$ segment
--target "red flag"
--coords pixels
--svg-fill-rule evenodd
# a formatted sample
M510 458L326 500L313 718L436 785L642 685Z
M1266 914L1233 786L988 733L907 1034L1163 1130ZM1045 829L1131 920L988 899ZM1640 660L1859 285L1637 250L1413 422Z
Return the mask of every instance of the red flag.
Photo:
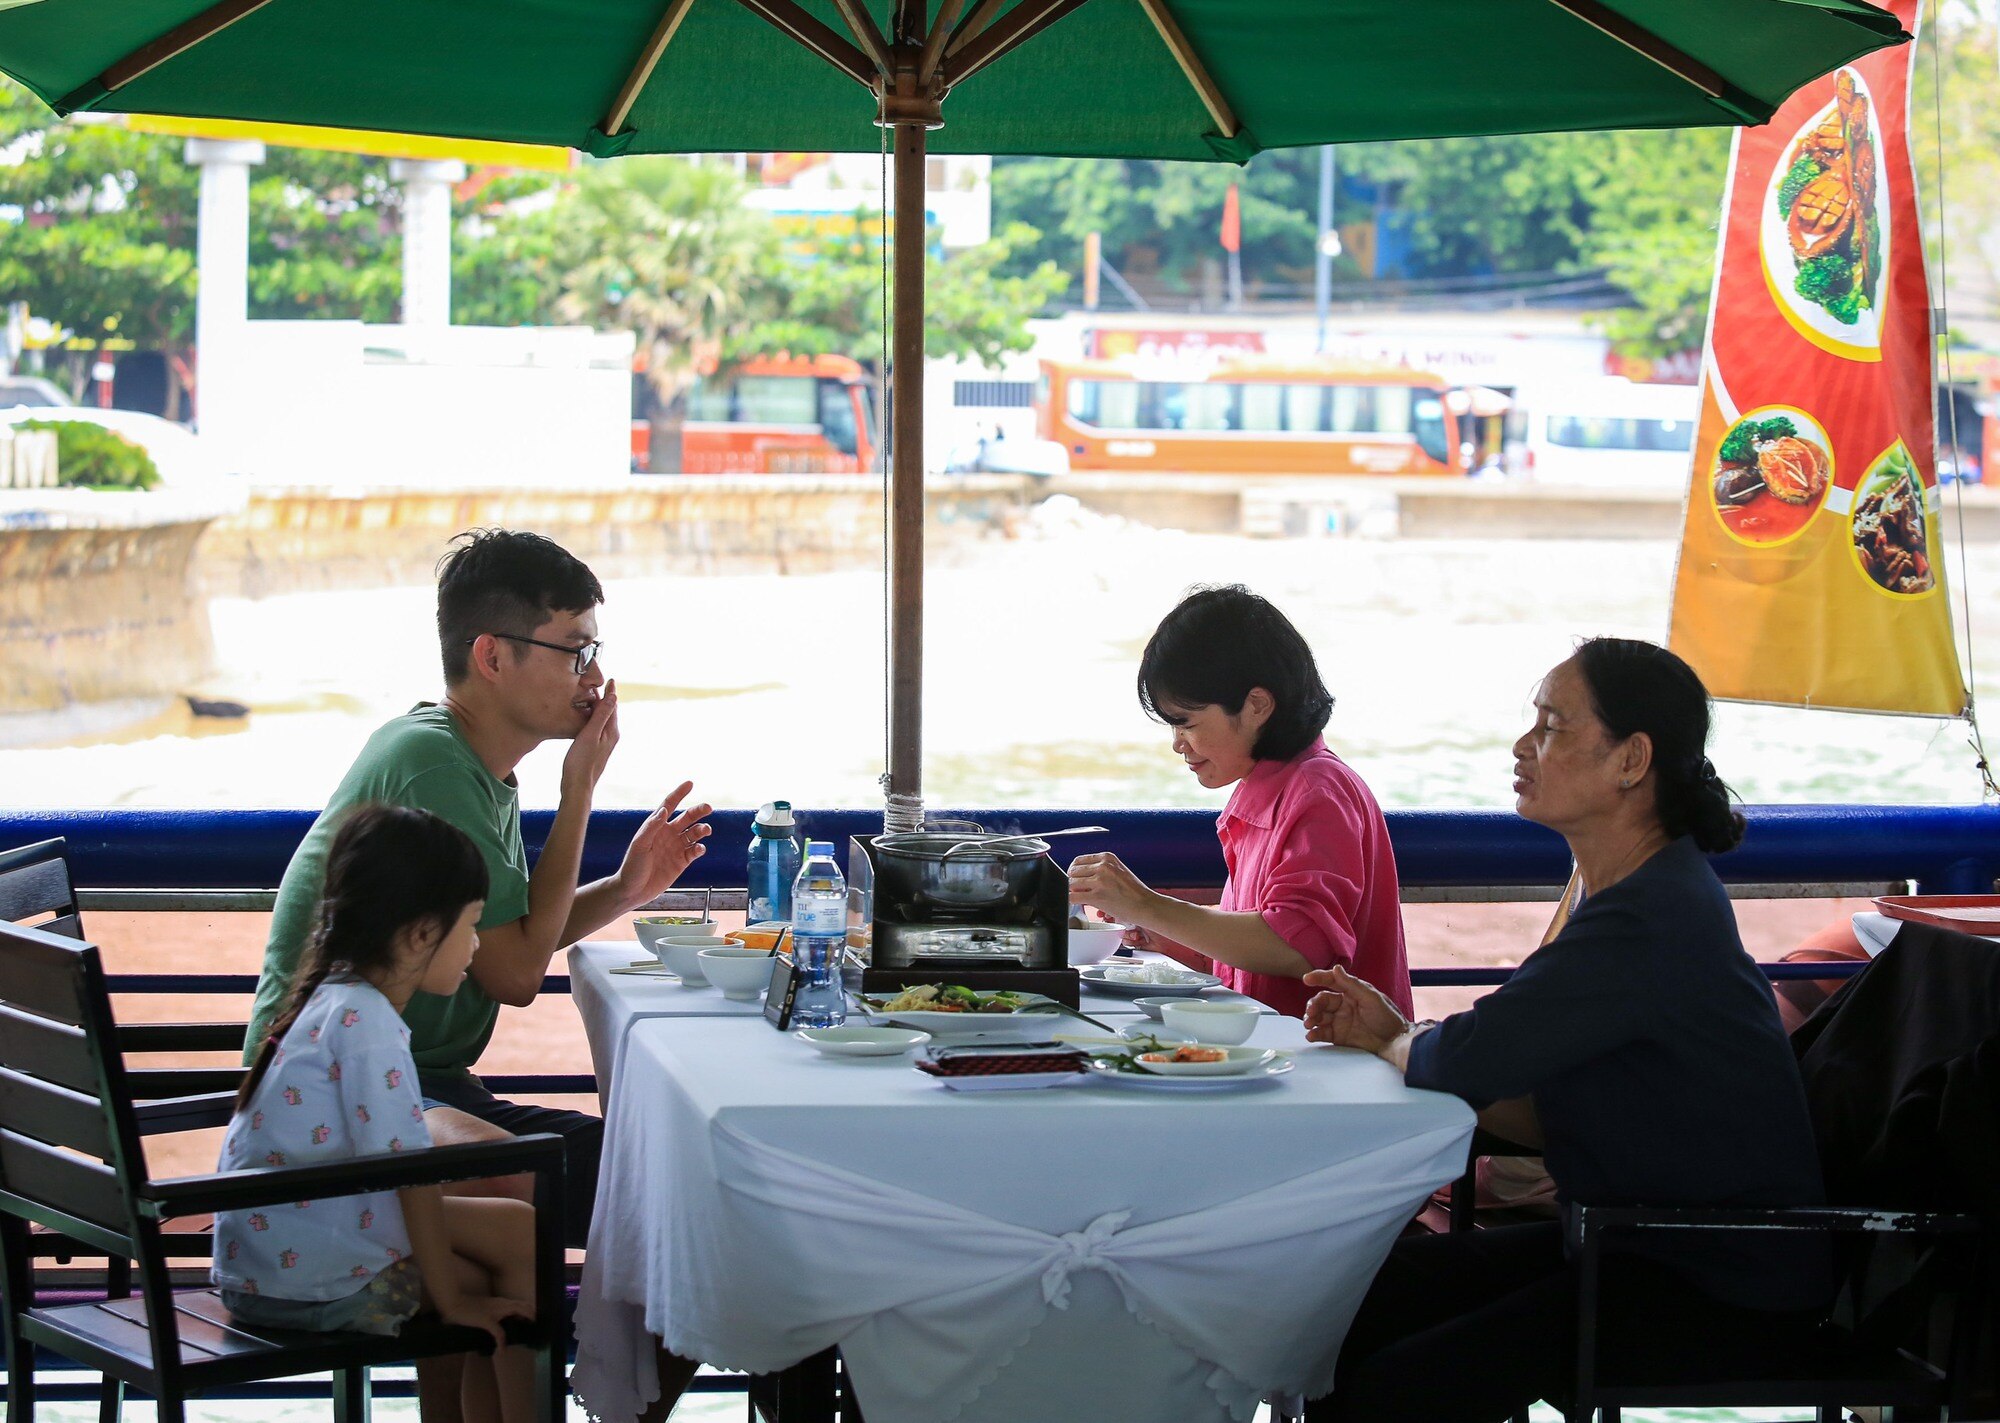
M1238 186L1232 183L1227 189L1220 232L1220 245L1229 252L1241 252L1241 220Z

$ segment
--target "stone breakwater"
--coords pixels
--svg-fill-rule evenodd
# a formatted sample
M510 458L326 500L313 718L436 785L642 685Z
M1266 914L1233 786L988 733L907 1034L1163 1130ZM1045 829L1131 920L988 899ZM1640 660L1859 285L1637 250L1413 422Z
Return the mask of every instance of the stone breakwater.
M206 599L197 592L193 569L200 540L222 509L216 502L162 494L107 494L84 491L22 490L0 496L0 712L43 712L78 704L150 697L191 687L209 673L214 654Z
M210 596L264 597L284 593L429 583L454 533L482 525L533 530L560 542L605 577L700 572L793 574L878 566L882 557L883 495L878 480L853 476L670 476L574 486L395 488L264 488L253 491L244 510L215 524L201 545L197 577ZM1037 497L1028 478L984 475L932 485L928 498L930 543L941 549L1010 528Z
M884 501L879 481L849 476L648 477L583 485L401 488L262 487L211 497L165 491L129 495L70 490L0 491L0 714L53 712L84 704L169 697L195 691L213 668L208 599L426 584L454 534L479 525L534 530L559 541L607 577L709 572L803 574L880 565ZM1026 477L992 475L934 484L929 496L929 541L940 552L1013 528L1036 496Z

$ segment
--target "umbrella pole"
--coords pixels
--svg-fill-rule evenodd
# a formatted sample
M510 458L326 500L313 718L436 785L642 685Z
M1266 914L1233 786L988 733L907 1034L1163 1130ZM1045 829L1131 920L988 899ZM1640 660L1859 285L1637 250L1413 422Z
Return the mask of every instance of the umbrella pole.
M925 508L923 430L926 123L919 121L894 124L894 284L891 387L893 427L887 562L890 610L888 740L885 831L922 829L922 748Z

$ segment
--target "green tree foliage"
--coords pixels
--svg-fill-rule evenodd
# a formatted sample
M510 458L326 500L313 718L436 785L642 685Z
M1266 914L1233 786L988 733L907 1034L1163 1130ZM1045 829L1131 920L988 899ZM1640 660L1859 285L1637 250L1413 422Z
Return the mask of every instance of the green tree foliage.
M804 355L843 354L874 367L881 362L885 292L893 322L893 277L885 286L877 214L858 210L850 236L816 244L809 253L779 251L766 260L762 276L767 296L762 319L726 350L730 357L782 349ZM925 350L932 357L964 356L993 363L1007 352L1027 350L1033 344L1025 322L1063 294L1069 277L1048 260L1018 272L1017 253L1038 243L1041 234L1023 224L1012 224L979 247L942 256L933 245L926 260Z
M1625 293L1631 304L1597 314L1595 322L1621 353L1652 358L1701 347L1705 332L1730 144L1727 130L1699 129L1557 136L1570 150L1568 161L1587 218L1572 229L1576 266L1601 270Z
M592 166L560 204L555 239L561 293L555 308L567 320L597 327L631 329L647 353L649 373L664 403L676 401L701 372L751 329L760 314L760 277L776 247L777 233L767 217L743 205L744 183L729 168L671 158L640 157Z
M80 420L24 421L13 427L18 430L51 430L56 433L59 482L61 486L130 491L152 489L160 480L158 469L149 452L105 427Z
M1509 136L1345 145L1337 154L1345 192L1335 222L1393 219L1408 246L1413 276L1458 276L1607 271L1634 305L1603 317L1613 341L1635 354L1656 355L1699 343L1729 136L1721 131ZM1051 261L1074 271L1085 233L1101 231L1107 254L1125 272L1193 283L1204 264L1219 259L1219 219L1228 183L1241 184L1244 272L1253 294L1259 282L1299 286L1311 280L1319 162L1316 149L1262 153L1243 170L1210 165L1104 160L996 159L994 182L996 222L1025 221L1046 235L1014 256L1016 272L1025 261ZM1351 284L1364 278L1351 257L1337 260L1334 280ZM1371 206L1356 211L1355 191L1374 194Z
M112 124L57 124L41 102L9 82L0 81L0 146L10 147L18 162L0 165L0 204L17 209L20 218L0 231L0 292L92 342L120 337L184 356L192 336L196 181L171 144ZM76 352L62 372L75 392L81 387L90 357Z
M1912 148L1925 235L1935 281L1942 271L1943 299L1951 322L2000 320L2000 197L2000 86L1994 79L2000 64L1993 25L1965 12L1947 9L1938 18L1935 32L1921 39L1912 92Z
M1062 271L1076 271L1085 234L1101 232L1107 254L1128 274L1195 282L1203 265L1220 257L1218 238L1224 194L1232 181L1240 186L1244 270L1270 280L1310 280L1316 230L1317 152L1280 151L1260 155L1247 169L1145 160L1024 158L995 160L993 178L995 227L1003 232L1031 228L1035 238L1013 246L1005 270L1023 276L1048 264Z

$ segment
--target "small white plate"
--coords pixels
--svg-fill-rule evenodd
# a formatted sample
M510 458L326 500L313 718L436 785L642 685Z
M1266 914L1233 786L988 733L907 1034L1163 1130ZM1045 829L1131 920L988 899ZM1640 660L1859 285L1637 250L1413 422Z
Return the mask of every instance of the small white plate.
M1141 1054L1137 1064L1141 1070L1160 1076L1183 1077L1222 1077L1244 1075L1276 1059L1276 1051L1266 1048L1227 1046L1220 1044L1189 1043L1185 1045L1216 1049L1226 1054L1221 1060L1210 1062L1147 1062Z
M1149 1072L1128 1073L1093 1060L1089 1068L1093 1082L1139 1090L1174 1092L1202 1092L1266 1086L1294 1070L1294 1064L1289 1058L1280 1057L1244 1073L1228 1076L1164 1076Z
M793 1035L827 1056L852 1057L875 1057L898 1056L931 1042L931 1035L924 1032L892 1027L875 1027L843 1026L839 1027L798 1029Z
M1082 982L1101 992L1137 1000L1149 997L1194 997L1206 989L1219 986L1220 980L1214 976L1183 969L1184 978L1175 983L1127 983L1104 977L1106 965L1094 965L1078 970Z

